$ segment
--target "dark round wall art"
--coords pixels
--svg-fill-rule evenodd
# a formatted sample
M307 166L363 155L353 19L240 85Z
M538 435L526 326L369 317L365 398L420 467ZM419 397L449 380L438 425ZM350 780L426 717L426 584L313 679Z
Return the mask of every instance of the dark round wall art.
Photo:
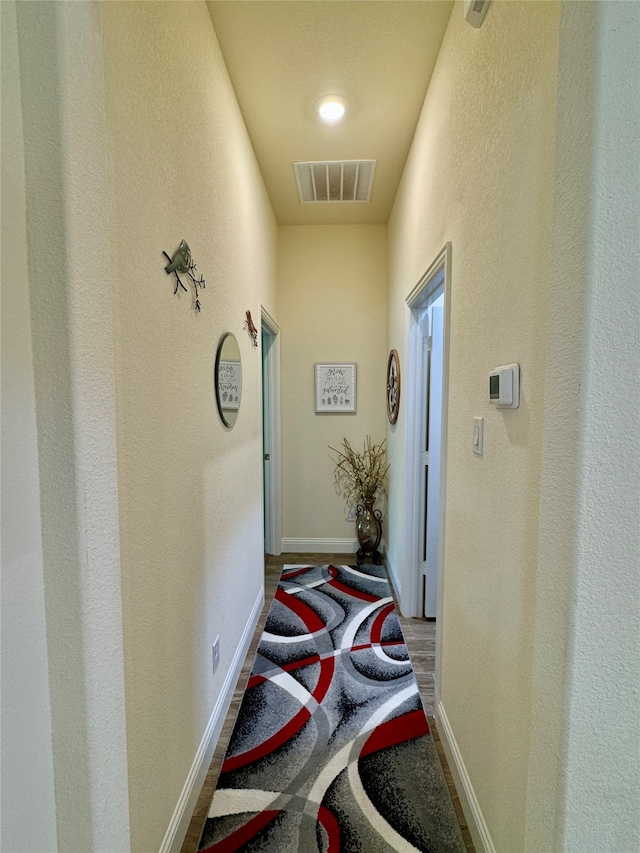
M386 390L387 398L387 413L390 424L395 424L397 420L399 411L401 382L400 377L400 367L399 358L397 350L391 349L389 356L387 370L387 386Z

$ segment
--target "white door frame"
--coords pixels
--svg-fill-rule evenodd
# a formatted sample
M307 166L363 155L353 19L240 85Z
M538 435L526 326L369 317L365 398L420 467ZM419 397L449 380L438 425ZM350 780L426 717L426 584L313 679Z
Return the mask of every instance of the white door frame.
M406 491L407 520L406 535L409 585L403 609L409 615L417 616L422 614L419 549L416 544L420 542L420 462L421 396L424 392L425 381L422 355L423 335L417 320L419 312L430 302L433 295L444 285L444 317L442 365L442 426L440 460L438 550L436 637L436 705L439 699L442 650L442 607L444 584L447 430L449 381L449 355L451 296L451 243L447 242L441 251L406 299L410 314L409 323L407 395L407 422Z
M439 543L439 495L442 425L442 382L443 326L444 270L436 274L440 283L428 307L419 311L422 316L422 327L428 326L427 339L428 345L424 347L422 369L423 382L422 389L421 447L420 522L421 529L420 560L423 587L418 589L426 618L435 618L437 614L437 590Z
M266 453L269 457L269 475L263 483L265 505L268 509L264 535L266 553L278 555L282 552L281 513L281 433L280 410L280 346L279 327L263 306L261 312L261 331L265 332L272 340L271 345L263 358L264 371L263 386L266 391L263 398L263 417L265 421L262 435L267 435L267 444L263 443L263 460ZM263 473L265 468L263 461Z

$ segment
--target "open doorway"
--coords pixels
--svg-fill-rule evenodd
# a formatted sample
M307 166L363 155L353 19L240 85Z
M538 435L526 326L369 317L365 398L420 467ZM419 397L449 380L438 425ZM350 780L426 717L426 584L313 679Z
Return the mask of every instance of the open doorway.
M407 612L414 616L436 619L436 701L438 696L442 626L442 596L444 580L444 555L449 338L451 243L447 244L406 299L410 314L409 326L407 472L408 506L412 508L408 515L407 537L411 582L407 603Z
M264 554L279 555L282 547L281 524L280 427L280 370L279 327L266 311L262 307L261 318L262 384L263 475L264 541Z
M442 421L444 285L440 280L432 300L423 310L417 309L418 324L423 336L419 425L420 448L419 467L419 526L418 559L419 568L418 595L423 617L435 620L437 613L438 563L439 543L440 493Z

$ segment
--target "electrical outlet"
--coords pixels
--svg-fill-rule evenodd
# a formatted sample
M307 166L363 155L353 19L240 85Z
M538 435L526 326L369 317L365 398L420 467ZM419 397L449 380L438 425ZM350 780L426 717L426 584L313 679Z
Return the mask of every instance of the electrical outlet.
M215 673L218 667L220 660L220 645L219 636L215 638L212 648L212 657L213 673Z
M355 522L357 518L357 511L355 507L349 507L347 511L346 518L347 522Z

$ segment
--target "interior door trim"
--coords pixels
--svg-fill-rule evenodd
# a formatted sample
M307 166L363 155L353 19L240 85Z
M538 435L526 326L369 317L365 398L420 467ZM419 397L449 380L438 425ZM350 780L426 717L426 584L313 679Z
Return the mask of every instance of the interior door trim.
M438 532L439 544L437 582L436 649L435 696L437 705L440 695L442 660L442 625L444 584L444 556L446 517L447 447L449 380L449 350L451 315L451 243L448 241L405 300L410 312L409 332L408 397L407 415L406 494L407 517L406 538L411 583L402 598L402 610L408 615L418 615L421 611L420 593L418 580L419 568L419 551L412 546L419 541L419 498L420 478L419 474L420 420L417 401L420 393L421 371L416 368L422 355L422 332L417 321L419 309L426 306L436 291L444 284L443 346L442 362L443 382L442 386L441 457L439 498L440 508Z
M268 420L267 431L269 438L269 447L262 445L263 456L269 455L269 482L263 484L265 495L269 502L269 521L265 530L265 547L268 554L279 555L282 550L281 505L281 460L280 377L280 345L279 326L262 305L261 310L261 329L273 340L264 360L265 374L263 380L267 389L267 401L263 400L263 416Z

